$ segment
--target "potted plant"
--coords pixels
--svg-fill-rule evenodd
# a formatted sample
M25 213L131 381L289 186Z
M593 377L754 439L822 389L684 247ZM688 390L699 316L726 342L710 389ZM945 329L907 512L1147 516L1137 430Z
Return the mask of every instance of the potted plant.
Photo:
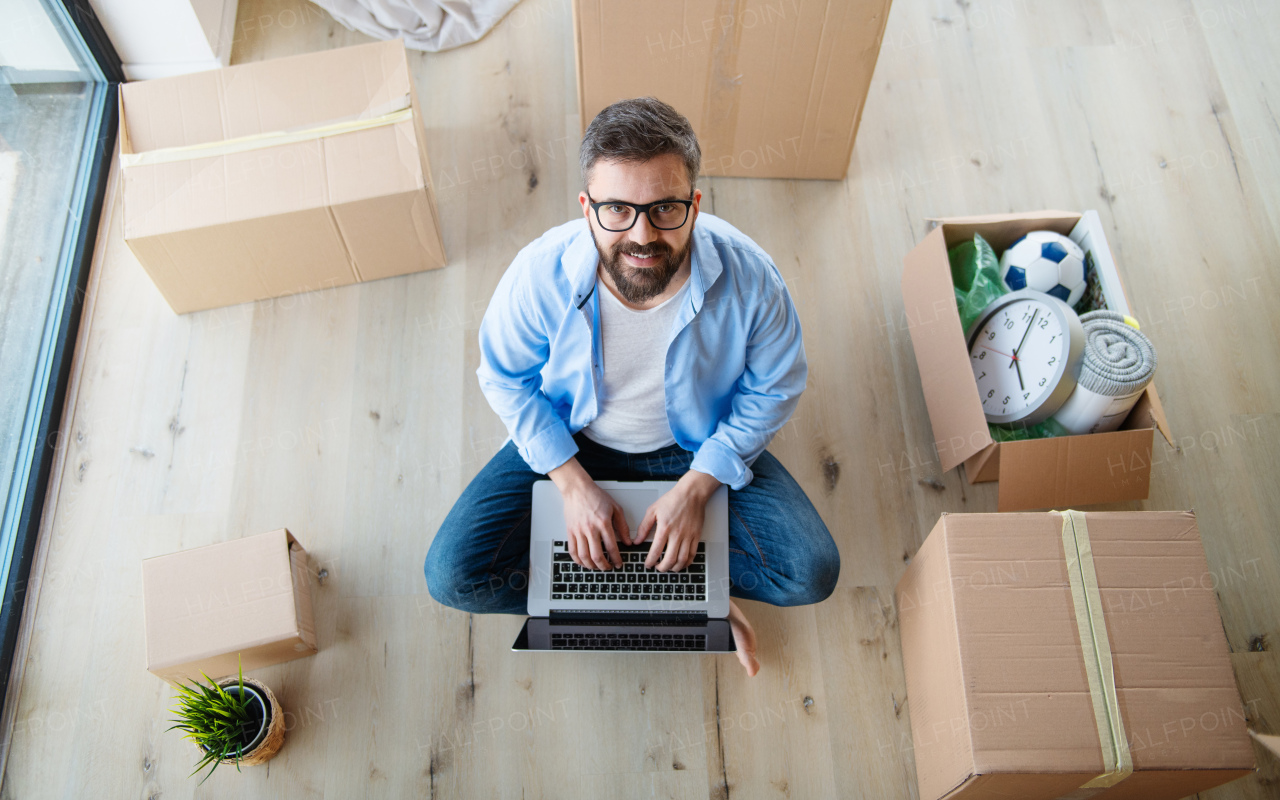
M215 682L202 672L208 685L193 682L188 686L177 686L179 705L170 711L177 715L170 730L179 729L200 748L202 756L192 774L197 774L207 763L211 765L201 785L220 763L234 763L238 771L241 763L251 765L264 763L276 755L283 743L285 722L283 712L274 695L266 685L254 679L245 679L241 665L238 679L233 677Z

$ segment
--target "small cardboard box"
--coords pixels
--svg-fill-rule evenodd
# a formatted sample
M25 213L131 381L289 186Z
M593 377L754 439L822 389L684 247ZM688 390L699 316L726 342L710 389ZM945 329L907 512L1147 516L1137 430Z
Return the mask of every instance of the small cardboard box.
M202 681L201 672L216 680L237 673L241 662L245 672L317 653L310 589L307 553L286 528L274 531L148 559L142 562L147 659L147 669L167 681Z
M906 256L901 280L905 319L913 345L934 438L934 447L944 473L963 462L968 483L999 480L998 511L1009 511L1094 504L1147 498L1149 491L1151 453L1156 428L1172 446L1173 441L1154 383L1148 386L1118 431L998 443L992 440L982 408L955 299L947 250L979 232L999 253L1031 230L1051 230L1068 236L1084 215L1060 210L944 219ZM1090 246L1106 250L1106 260L1112 260L1100 227L1093 229Z
M579 101L583 130L602 109L618 100L651 95L672 105L692 122L701 146L703 175L714 176L843 179L847 173L854 141L884 33L891 0L820 0L811 4L793 0L651 0L641 3L624 0L573 0Z
M443 266L446 262L433 195L421 118L403 42L394 40L121 85L120 130L124 239L173 310L182 313L411 273Z
M1084 637L1076 610L1062 513L943 514L895 589L920 800L1005 797L1026 800L1096 797L1100 800L1175 800L1246 775L1256 764L1218 610L1214 588L1193 512L1096 512L1082 515L1092 553L1086 560L1093 569L1122 728L1132 759L1133 773L1110 788L1080 788L1104 772L1103 737L1082 641L1094 648L1094 634Z

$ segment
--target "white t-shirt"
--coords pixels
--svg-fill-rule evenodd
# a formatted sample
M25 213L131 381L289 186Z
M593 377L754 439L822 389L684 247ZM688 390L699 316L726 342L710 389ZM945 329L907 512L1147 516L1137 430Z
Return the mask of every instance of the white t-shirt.
M690 291L690 279L671 297L658 306L644 310L634 310L624 305L597 276L601 322L604 381L599 414L583 431L588 438L604 446L624 452L636 453L652 451L676 443L665 412L665 358L673 322L681 303L686 302Z

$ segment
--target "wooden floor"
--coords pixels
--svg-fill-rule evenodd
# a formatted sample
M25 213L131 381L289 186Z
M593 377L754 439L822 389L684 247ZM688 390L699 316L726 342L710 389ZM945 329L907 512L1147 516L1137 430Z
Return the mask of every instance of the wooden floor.
M187 316L173 315L121 239L120 202L107 204L11 693L1 798L276 798L447 797L915 798L917 790L892 588L941 511L995 511L995 484L968 486L930 457L932 439L898 289L903 255L926 234L928 216L1062 208L1099 210L1140 319L1162 355L1157 382L1178 447L1156 440L1150 499L1121 509L1196 509L1250 725L1280 734L1280 313L1277 309L1280 207L1280 5L1270 1L897 0L845 182L706 180L704 208L740 227L770 252L786 278L805 327L811 381L794 418L770 447L808 491L841 547L843 570L835 596L814 607L780 609L744 602L760 633L762 673L748 681L733 657L512 655L519 617L465 615L431 601L420 568L434 532L462 488L505 438L474 378L478 317L518 248L577 213L577 115L569 0L525 0L481 43L443 54L413 54L450 266L439 271ZM257 672L296 716L281 755L262 768L222 769L197 790L192 747L166 728L172 690L145 670L140 560L152 556L286 526L300 538L325 576L312 585L320 654ZM241 0L235 63L363 42L302 0ZM1258 750L1260 772L1202 796L1219 800L1280 797L1280 763Z

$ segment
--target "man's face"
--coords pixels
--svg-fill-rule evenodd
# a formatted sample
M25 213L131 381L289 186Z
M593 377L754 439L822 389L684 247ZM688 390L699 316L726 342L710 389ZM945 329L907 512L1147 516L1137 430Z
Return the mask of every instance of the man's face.
M644 162L623 162L600 160L595 164L587 192L580 193L580 200L603 266L626 301L641 303L661 294L689 256L693 229L701 193L695 190L691 199L688 174L683 162L677 155L666 154ZM639 214L631 229L621 232L608 231L603 226L589 202L617 201L644 204L667 200L691 200L693 204L683 225L673 231L654 228L646 214Z

